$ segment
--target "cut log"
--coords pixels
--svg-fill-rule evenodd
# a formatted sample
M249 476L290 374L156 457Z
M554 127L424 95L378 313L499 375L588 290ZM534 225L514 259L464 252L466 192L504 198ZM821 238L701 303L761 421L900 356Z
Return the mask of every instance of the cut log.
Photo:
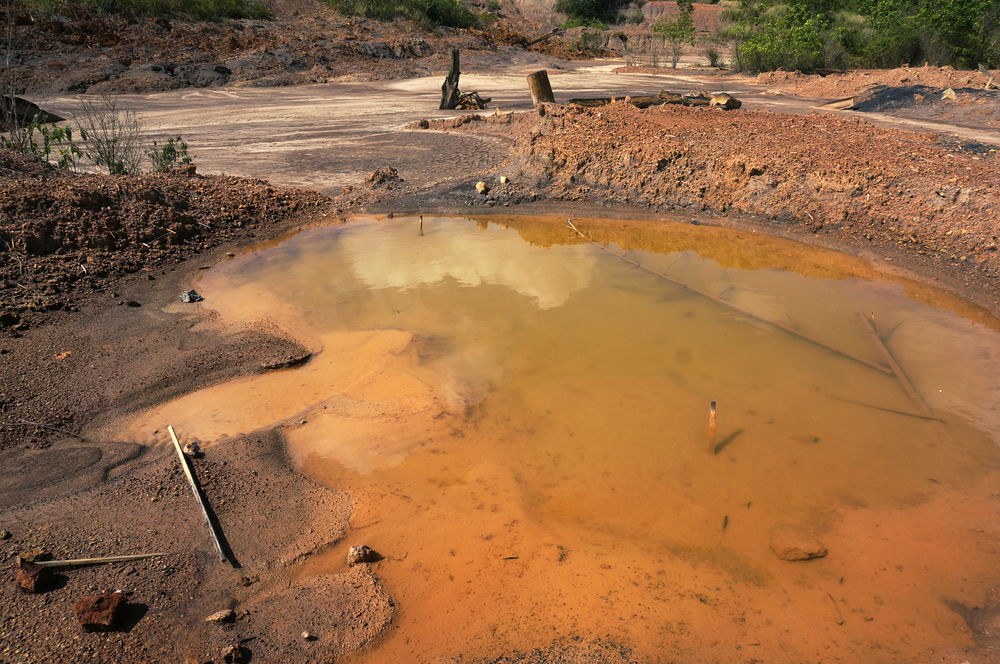
M455 109L459 102L461 94L459 88L460 69L459 68L459 49L452 49L451 53L452 57L452 63L448 74L442 86L442 96L439 109Z
M555 103L553 94L546 70L540 70L527 76L529 89L532 97L533 107L537 107L539 103L545 102L550 103Z

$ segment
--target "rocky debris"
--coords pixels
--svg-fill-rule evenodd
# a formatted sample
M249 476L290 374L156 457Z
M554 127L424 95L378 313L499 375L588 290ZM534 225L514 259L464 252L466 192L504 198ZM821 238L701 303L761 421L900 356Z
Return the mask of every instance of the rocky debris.
M241 587L248 587L252 585L257 581L256 577L241 576L236 582L237 585Z
M50 570L46 567L26 560L21 557L16 577L16 582L22 591L26 593L35 594L44 593L52 587L54 578Z
M396 169L391 167L377 169L371 173L365 181L366 186L372 188L391 188L405 181L399 177Z
M181 302L186 303L193 303L198 302L203 300L204 298L193 289L184 291L180 294L180 298Z
M378 554L372 549L365 545L352 545L347 554L346 561L348 566L353 566L358 564L376 562L379 558Z
M124 594L120 592L115 592L98 595L85 596L79 599L74 606L76 616L81 626L88 631L107 631L112 629L116 626L126 604L126 599Z
M790 528L782 528L774 531L771 536L770 547L780 559L788 561L801 561L824 557L829 553L823 544L807 531Z
M245 664L250 662L251 654L249 650L238 643L233 643L222 650L222 655L223 661L227 664Z
M222 624L227 623L233 623L236 619L236 613L230 609L223 609L205 618L206 623Z

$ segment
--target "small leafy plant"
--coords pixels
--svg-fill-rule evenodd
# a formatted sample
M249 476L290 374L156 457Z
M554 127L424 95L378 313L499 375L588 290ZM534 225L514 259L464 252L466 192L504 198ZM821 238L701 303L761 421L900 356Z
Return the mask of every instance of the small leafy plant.
M8 136L0 136L0 148L11 150L31 155L48 163L53 163L53 151L57 156L55 163L60 169L67 170L74 169L78 158L83 156L83 152L73 143L73 129L68 126L64 127L45 121L45 116L36 114L29 123L14 127Z
M195 157L189 156L187 143L179 136L168 138L162 147L154 140L152 149L148 151L147 155L152 163L154 172L166 172L179 166L191 164Z

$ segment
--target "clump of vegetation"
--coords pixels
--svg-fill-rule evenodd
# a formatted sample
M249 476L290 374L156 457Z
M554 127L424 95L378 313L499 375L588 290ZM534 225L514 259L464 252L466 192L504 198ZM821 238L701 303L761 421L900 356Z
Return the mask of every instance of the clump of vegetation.
M150 148L143 142L144 124L142 118L134 109L120 102L119 98L108 95L94 100L85 101L80 115L78 136L83 142L83 148L73 142L74 132L72 127L57 125L42 114L36 114L29 123L22 119L13 104L0 103L0 118L8 129L7 136L0 136L0 148L6 149L29 155L65 170L75 170L80 159L85 157L96 166L112 175L137 175L141 173L144 162L148 158L152 165L152 172L164 172L182 165L190 165L195 157L188 155L188 146L180 136L170 137L161 147L155 139Z
M152 163L154 172L166 172L180 166L192 164L194 157L188 155L188 144L184 142L179 134L178 136L169 138L161 148L157 141L153 140L153 147L147 151L147 155Z
M719 33L731 50L734 67L742 70L765 71L780 68L809 72L818 67L868 67L883 68L929 63L970 69L979 64L992 68L1000 67L1000 3L996 0L848 0L841 2L825 0L741 0L737 3L726 2L728 8L723 14L724 27Z
M272 19L271 11L262 3L254 0L76 0L71 6L86 8L97 14L124 13L140 16L158 16L187 15L199 20L210 21L226 18L235 19L249 18L254 19ZM65 13L70 5L66 0L28 0L28 6L47 12Z
M402 17L407 18L428 26L443 26L457 28L469 28L478 25L477 16L458 0L326 0L329 5L345 16L361 16L386 21Z
M619 16L622 9L629 4L628 0L557 0L555 10L566 14L568 20L562 27L567 28L584 26L599 29L607 29L607 24L615 22Z
M83 156L83 152L73 142L73 132L71 127L62 127L48 121L46 116L37 113L29 122L19 122L16 112L9 112L4 107L5 123L9 129L8 135L0 137L0 148L28 154L48 163L55 163L60 169L67 170L75 168L76 160Z

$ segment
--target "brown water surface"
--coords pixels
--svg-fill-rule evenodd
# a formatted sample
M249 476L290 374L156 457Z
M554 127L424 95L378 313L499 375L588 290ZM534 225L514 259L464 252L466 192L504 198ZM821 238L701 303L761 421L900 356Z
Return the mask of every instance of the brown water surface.
M925 285L878 273L858 259L745 231L673 223L577 221L599 245L573 236L563 221L521 218L427 218L420 236L415 219L364 221L308 230L223 263L206 273L197 288L231 326L267 318L317 349L309 364L204 389L146 413L129 426L133 439L159 443L166 423L206 443L282 423L292 461L308 476L357 496L353 530L343 542L295 569L301 575L340 572L347 545L364 542L386 557L375 568L401 607L393 628L381 641L350 658L365 662L436 661L436 657L483 656L536 647L562 636L609 637L652 661L980 661L994 644L963 619L964 607L993 610L987 591L999 582L1000 324L984 311ZM779 561L770 546L773 531L785 526L813 533L830 554L808 562ZM857 313L873 315L880 336L920 396L909 397ZM715 455L707 451L708 402L718 403ZM601 249L605 245L648 271Z

